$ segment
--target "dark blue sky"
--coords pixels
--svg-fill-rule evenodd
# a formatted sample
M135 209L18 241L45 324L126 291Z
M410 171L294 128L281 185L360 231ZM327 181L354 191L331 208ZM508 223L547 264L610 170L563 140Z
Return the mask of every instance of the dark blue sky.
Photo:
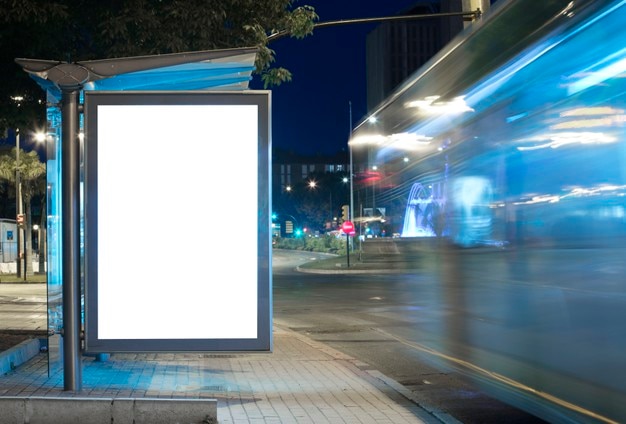
M269 46L276 51L276 65L289 69L293 75L293 81L272 89L273 141L274 146L306 154L332 154L346 147L351 126L349 118L350 102L352 103L352 124L356 124L366 113L366 85L365 58L366 36L377 24L350 24L340 26L315 29L314 35L301 40L286 37L272 42ZM341 0L337 1L323 0L299 0L295 6L306 4L314 7L322 22L335 20L398 15L416 2L416 0ZM252 88L261 88L256 84L251 84Z

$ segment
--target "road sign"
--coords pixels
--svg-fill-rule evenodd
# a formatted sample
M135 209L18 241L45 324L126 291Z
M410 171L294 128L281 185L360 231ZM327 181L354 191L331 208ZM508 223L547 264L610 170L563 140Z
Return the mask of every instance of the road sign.
M342 224L342 228L341 226L343 232L350 235L354 235L355 233L355 229L354 224L350 221L346 221Z
M17 216L17 220L16 220L18 225L23 225L24 223L24 214L18 214Z
M354 225L351 221L345 220L347 221L344 221L341 227L342 231L346 234L346 250L347 266L350 267L350 249L349 236L353 236L355 233L355 229Z

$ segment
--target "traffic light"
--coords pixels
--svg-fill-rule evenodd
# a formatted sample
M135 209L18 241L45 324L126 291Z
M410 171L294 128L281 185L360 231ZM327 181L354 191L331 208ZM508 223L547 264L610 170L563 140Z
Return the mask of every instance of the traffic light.
M343 221L349 221L350 219L349 209L350 209L349 205L342 205L342 217L341 217Z

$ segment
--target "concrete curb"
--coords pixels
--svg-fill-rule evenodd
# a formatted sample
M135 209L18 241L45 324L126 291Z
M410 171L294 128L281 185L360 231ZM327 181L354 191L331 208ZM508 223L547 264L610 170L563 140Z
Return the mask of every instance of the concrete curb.
M40 343L39 339L33 339L31 340L27 340L5 351L0 353L0 374L5 374L13 370L22 364L26 362L35 356L40 353Z
M406 273L414 270L400 269L386 269L382 268L370 269L363 269L342 267L338 267L335 269L319 269L297 266L296 271L304 273L317 274L383 274Z
M75 398L53 397L2 397L0 401L0 410L3 411L0 417L0 424L65 424L70 423L93 424L109 423L124 424L172 424L176 423L185 424L217 424L217 400L209 399L114 398Z

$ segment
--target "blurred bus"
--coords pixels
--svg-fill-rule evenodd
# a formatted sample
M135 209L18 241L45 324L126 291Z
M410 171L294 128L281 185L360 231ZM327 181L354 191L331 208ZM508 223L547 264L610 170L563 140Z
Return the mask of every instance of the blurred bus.
M402 85L355 128L350 143L356 157L364 157L391 176L386 193L377 193L377 202L399 203L403 219L397 230L402 237L423 244L435 267L440 295L434 300L444 312L423 329L431 355L441 366L462 370L497 396L552 422L626 422L626 139L626 0L512 0L498 2L480 21L472 25Z

